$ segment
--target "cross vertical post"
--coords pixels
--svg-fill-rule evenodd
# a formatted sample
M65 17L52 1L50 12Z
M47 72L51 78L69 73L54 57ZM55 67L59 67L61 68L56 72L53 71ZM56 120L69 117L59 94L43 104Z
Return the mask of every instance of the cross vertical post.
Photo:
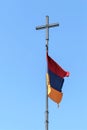
M38 26L37 25L36 30L46 29L46 53L48 53L48 48L49 50L48 46L49 42L48 44L49 40L49 28L55 27L60 25L58 23L50 24L49 23L49 16L46 16L46 25ZM46 83L46 112L45 110L46 114L46 118L45 125L45 130L48 130L48 126L49 120L48 119L49 115L47 114L49 114L48 107L48 87ZM48 64L47 66L47 73L48 71Z

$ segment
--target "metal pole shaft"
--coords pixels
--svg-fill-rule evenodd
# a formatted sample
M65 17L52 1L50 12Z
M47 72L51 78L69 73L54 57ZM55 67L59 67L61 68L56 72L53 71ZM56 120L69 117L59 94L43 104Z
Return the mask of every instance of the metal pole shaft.
M49 50L48 46L49 42L48 44L49 40L49 28L51 28L59 26L59 24L58 23L50 24L49 23L49 16L46 16L46 25L38 26L37 25L36 30L46 29L46 53L48 53L48 48ZM48 122L49 124L48 119L49 115L48 108L48 87L46 83L46 113L45 111L46 117L45 127L46 125L45 129L46 128L45 130L48 130ZM47 73L48 71L48 64L47 66Z
M48 113L49 115L48 108L48 87L46 83L46 120L45 124L46 122L46 126L45 130L48 130L48 122L49 124L48 119ZM48 28L49 22L49 16L46 16L46 27L47 25L46 32L46 51L48 54L48 48L49 36L49 26ZM47 72L48 70L48 64L47 66Z

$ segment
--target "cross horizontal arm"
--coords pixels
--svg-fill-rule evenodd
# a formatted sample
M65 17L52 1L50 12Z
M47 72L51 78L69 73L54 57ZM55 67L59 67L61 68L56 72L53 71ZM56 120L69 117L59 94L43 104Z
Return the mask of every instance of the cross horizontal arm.
M58 23L55 23L46 25L38 26L37 25L36 30L37 30L49 28L59 26L59 24Z

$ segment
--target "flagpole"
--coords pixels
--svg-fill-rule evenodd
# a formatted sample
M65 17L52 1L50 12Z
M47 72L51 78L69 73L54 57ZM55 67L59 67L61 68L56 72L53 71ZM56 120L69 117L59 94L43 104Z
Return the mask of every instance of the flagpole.
M48 87L46 82L46 123L45 121L46 125L45 123L45 129L48 130L49 117L48 119L49 116L48 105ZM46 32L46 54L48 54L48 50L49 36L49 27L47 27ZM49 16L46 16L46 26L50 25L49 24ZM48 64L47 66L47 73L48 71Z
M49 47L48 49L49 39L49 28L51 28L59 26L59 24L57 23L49 24L49 16L46 16L46 25L38 26L37 25L36 30L46 29L46 54L48 54L48 51ZM46 117L45 121L46 119L45 124L45 130L48 130L49 118L48 104L48 91L47 82L46 85L46 111L45 112L46 116L45 119ZM47 66L47 73L48 71L48 64Z

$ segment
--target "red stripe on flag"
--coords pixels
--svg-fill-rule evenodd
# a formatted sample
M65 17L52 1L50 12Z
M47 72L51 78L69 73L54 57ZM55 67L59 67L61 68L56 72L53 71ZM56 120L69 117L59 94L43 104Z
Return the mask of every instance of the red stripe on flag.
M63 78L64 77L68 77L69 76L69 72L66 71L61 68L50 56L49 57L47 53L48 68L50 70L57 75Z

